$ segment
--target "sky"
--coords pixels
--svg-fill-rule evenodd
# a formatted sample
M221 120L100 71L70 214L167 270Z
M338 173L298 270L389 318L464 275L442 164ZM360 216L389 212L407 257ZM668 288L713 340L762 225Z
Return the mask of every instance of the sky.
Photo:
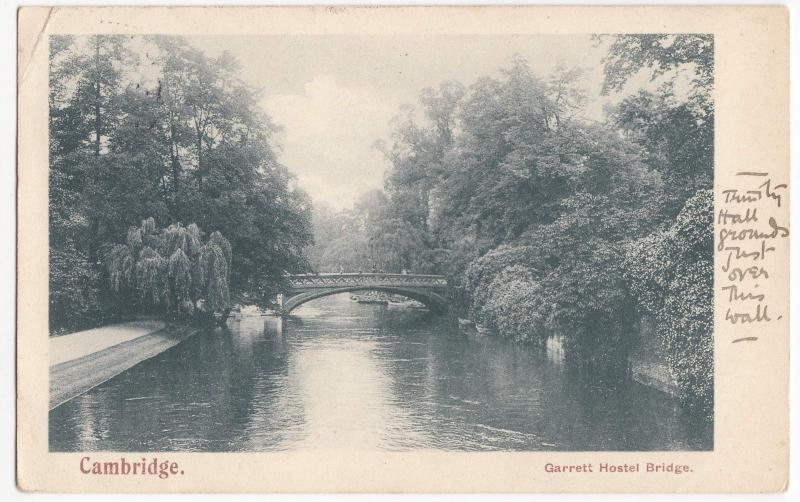
M545 78L557 64L582 67L585 72L584 86L589 98L585 113L586 118L601 119L604 105L615 97L601 97L602 70L601 61L606 49L596 44L589 35L504 36L283 36L212 36L188 37L189 41L212 57L228 50L240 62L243 81L261 90L260 104L273 121L282 127L278 140L280 161L297 176L299 185L318 203L326 203L335 208L350 208L362 192L383 187L384 174L390 165L374 145L377 140L388 140L391 130L390 123L403 105L410 104L418 109L418 96L424 87L435 87L445 80L457 80L468 86L483 76L496 76L518 54L527 60L535 74Z

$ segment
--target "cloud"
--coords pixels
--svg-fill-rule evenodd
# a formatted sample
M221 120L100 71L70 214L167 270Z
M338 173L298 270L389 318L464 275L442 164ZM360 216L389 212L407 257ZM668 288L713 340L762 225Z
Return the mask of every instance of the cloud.
M280 141L282 162L297 175L299 184L315 200L325 202L339 208L350 206L363 191L383 187L384 172L388 165L382 154L371 147L376 140L388 137L390 132L389 121L396 115L401 104L410 100L369 86L351 87L340 84L335 78L327 75L317 75L303 86L302 94L280 94L266 97L261 103L273 120L284 128Z

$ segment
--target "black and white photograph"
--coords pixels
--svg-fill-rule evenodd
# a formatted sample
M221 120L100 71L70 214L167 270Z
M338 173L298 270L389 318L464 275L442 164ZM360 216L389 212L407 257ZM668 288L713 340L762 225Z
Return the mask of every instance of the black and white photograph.
M48 234L49 276L49 409L47 441L50 452L279 452L309 450L564 452L714 451L714 287L715 35L683 33L286 35L54 34L45 36L49 54Z

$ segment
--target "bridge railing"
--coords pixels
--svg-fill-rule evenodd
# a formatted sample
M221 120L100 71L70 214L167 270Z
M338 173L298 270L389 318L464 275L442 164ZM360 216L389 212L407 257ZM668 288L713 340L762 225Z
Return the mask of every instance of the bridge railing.
M296 289L305 288L339 287L356 286L405 286L428 287L448 287L446 276L436 275L409 274L375 273L321 273L319 274L298 274L289 276L289 286Z

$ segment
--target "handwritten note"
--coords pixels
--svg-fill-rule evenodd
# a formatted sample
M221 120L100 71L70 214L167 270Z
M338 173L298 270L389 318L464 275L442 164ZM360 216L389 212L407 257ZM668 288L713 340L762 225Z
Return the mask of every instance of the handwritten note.
M774 272L768 266L769 256L782 246L788 246L788 221L780 221L777 209L782 207L788 193L787 184L777 182L766 172L737 172L737 187L723 190L719 201L716 223L719 230L717 252L722 255L721 278L720 283L725 312L725 322L735 325L742 325L773 322L782 319L784 313L774 312L764 286ZM732 343L758 341L758 335L735 338Z

